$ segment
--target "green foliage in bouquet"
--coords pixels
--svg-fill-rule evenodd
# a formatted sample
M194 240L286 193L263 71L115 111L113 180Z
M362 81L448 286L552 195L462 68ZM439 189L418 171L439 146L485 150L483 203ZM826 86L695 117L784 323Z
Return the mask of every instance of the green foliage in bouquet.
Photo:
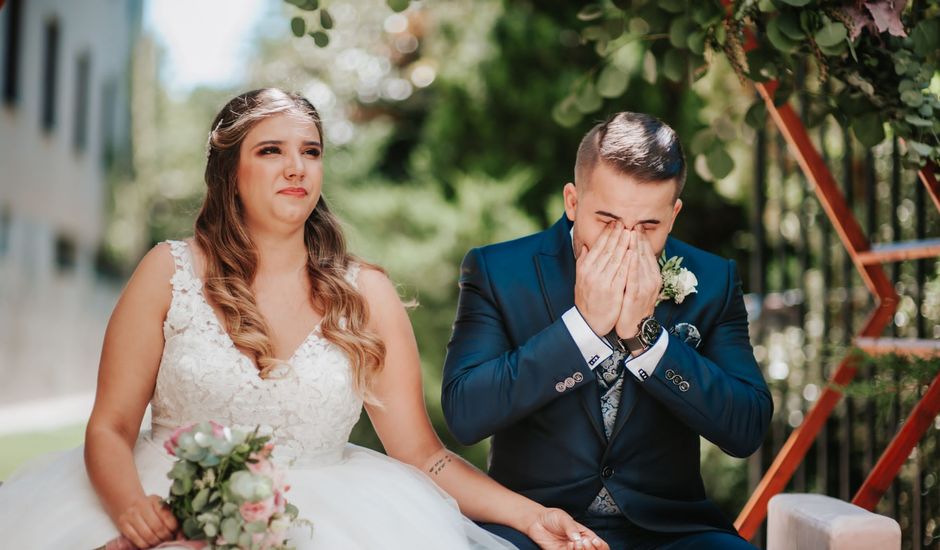
M183 535L189 540L207 541L209 549L289 550L286 541L287 530L293 525L313 526L307 521L298 519L298 509L286 501L284 494L289 488L284 482L284 474L271 463L270 456L273 449L269 437L258 435L258 429L247 435L210 421L177 429L164 446L177 460L167 475L173 482L166 503L180 523Z

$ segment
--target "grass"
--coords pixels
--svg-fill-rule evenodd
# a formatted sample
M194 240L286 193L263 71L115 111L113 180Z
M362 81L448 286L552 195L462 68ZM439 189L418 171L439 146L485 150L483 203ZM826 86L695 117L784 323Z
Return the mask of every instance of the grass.
M85 426L85 422L53 430L0 436L0 480L8 479L16 469L31 459L48 452L63 450L78 446L83 442Z

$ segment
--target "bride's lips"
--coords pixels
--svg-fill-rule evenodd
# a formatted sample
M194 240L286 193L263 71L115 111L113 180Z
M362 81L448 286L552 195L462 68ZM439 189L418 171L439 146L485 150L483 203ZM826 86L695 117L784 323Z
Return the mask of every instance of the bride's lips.
M304 188L300 187L288 187L278 191L278 194L282 194L290 196L299 197L303 197L307 196L308 192Z

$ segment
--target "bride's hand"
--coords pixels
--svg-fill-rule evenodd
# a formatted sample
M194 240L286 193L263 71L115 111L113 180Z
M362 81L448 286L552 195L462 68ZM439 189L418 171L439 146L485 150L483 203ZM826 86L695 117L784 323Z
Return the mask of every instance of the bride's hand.
M135 501L121 513L116 524L122 535L139 548L150 548L156 546L162 542L173 540L178 528L178 522L171 512L163 503L161 498L156 495L149 495Z
M610 550L609 545L590 530L573 520L570 515L560 509L554 508L546 508L527 529L526 535L544 550Z

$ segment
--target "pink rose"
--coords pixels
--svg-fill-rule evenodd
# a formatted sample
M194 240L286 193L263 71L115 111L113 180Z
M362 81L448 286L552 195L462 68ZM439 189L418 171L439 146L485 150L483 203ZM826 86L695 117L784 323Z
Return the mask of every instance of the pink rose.
M246 502L241 505L239 510L242 517L247 523L262 520L267 522L274 512L274 498L271 497L258 502Z
M286 505L286 499L285 499L282 491L276 489L274 496L274 504L275 512L281 514L285 513Z
M263 455L260 456L254 453L249 457L255 462L246 462L248 470L253 474L268 478L272 481L273 489L287 491L283 488L285 483L285 475L284 471L277 467Z
M182 434L187 432L193 428L194 424L179 427L174 430L169 439L164 442L164 447L168 452L171 455L175 456L175 450L178 445L179 438Z
M225 426L210 420L209 423L212 426L213 436L220 439L224 439L225 431L224 433Z

